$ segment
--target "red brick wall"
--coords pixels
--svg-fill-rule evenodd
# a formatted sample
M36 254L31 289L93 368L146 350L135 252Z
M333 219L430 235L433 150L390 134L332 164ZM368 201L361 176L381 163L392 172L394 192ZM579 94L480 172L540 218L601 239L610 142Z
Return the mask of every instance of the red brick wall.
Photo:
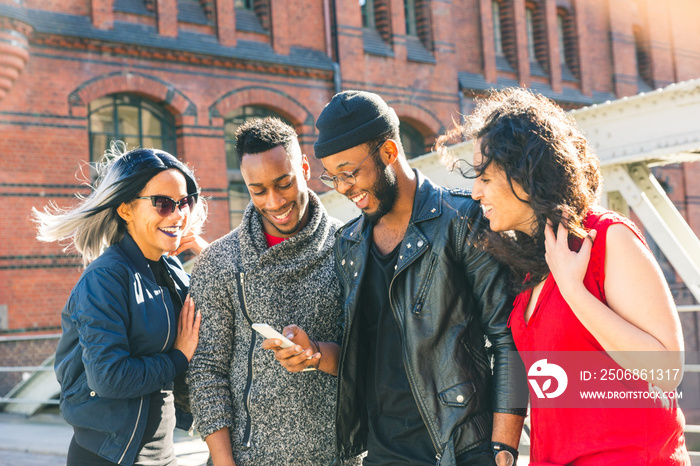
M35 32L30 37L29 59L6 96L0 102L0 192L6 200L0 207L4 235L0 247L0 306L8 305L10 331L58 327L60 311L80 272L74 257L67 257L59 245L38 243L29 216L32 206L40 207L51 199L66 206L80 187L76 176L82 161L88 160L87 106L90 101L113 92L132 92L161 103L177 120L177 155L195 168L206 195L211 197L206 237L212 240L228 232L227 181L222 116L243 105L261 105L275 110L294 123L312 166L312 189L325 190L317 178L323 167L312 157L316 131L312 123L335 91L333 71L298 64L268 65L253 60L218 58L206 54L137 48L115 42L48 36ZM411 61L407 56L403 0L386 0L388 41L393 57L365 53L358 2L337 0L334 15L337 46L343 89L359 88L378 92L408 121L426 134L426 144L461 112L458 72L485 74L489 83L500 77L516 77L496 70L490 41L491 21L483 21L479 13L490 9L490 0L429 1L434 63ZM586 95L616 93L619 97L637 92L629 76L636 75L636 56L628 39L633 24L646 25L653 44L654 78L660 82L700 77L700 5L689 0L656 1L648 0L546 0L550 13L554 7L566 7L576 15L581 73L579 83L559 83L555 74L551 78L552 86L574 87ZM250 40L266 43L284 57L295 47L326 53L323 0L272 0L256 4L273 6L273 14L263 15L271 28L270 35L235 30L232 0L217 0L218 24L203 26L178 24L173 0L158 0L157 18L114 12L114 20L156 26L164 34L174 38L184 31L199 31L229 47ZM110 31L110 0L24 0L25 8L85 16L103 31ZM672 179L684 184L682 199L700 199L694 181L700 174L698 166L688 165ZM695 231L700 231L700 203L688 203L686 213ZM521 39L524 31L522 13L514 14ZM528 66L521 66L519 78L529 82ZM520 8L525 4L520 0L505 4ZM516 53L527 54L521 40ZM1 5L15 5L13 1L0 0Z
M6 338L0 339L0 366L7 367L18 367L22 366L29 367L35 367L41 365L48 357L52 356L55 352L59 337L48 335L44 338L28 339ZM4 372L2 377L0 377L0 397L4 396L16 385L22 380L23 372Z

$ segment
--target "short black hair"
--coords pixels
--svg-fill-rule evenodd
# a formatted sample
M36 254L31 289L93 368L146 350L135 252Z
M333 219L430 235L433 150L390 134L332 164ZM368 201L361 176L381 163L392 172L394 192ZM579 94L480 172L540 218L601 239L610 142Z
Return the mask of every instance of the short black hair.
M401 140L399 127L396 127L388 131L375 138L369 140L364 143L369 151L375 150L379 146L391 138L395 142L398 150L400 154L405 156L404 149ZM373 160L377 161L381 160L381 156L380 151L375 151L373 155Z
M247 121L240 126L236 132L236 151L239 163L241 162L244 154L255 154L267 151L278 146L283 146L287 152L291 154L295 144L298 146L298 136L294 128L276 117L267 117L263 118L254 118Z

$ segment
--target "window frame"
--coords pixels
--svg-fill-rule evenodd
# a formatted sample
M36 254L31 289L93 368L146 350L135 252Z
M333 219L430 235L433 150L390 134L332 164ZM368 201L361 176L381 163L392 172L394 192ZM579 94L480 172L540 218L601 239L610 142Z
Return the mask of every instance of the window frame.
M120 140L126 142L130 139L137 138L137 147L144 147L144 138L155 139L160 139L161 143L158 148L176 156L177 138L175 127L175 117L163 106L150 98L133 93L121 92L106 95L95 99L88 104L87 116L90 160L96 162L102 159L105 150L109 148L109 144L100 154L95 154L94 135L106 135L109 141ZM119 109L126 107L137 108L137 133L125 133L121 131L120 113ZM110 106L112 107L112 131L94 131L92 119L93 115ZM159 135L144 134L143 125L144 121L143 112L146 111L159 121L161 130ZM108 99L110 102L99 102Z
M237 9L250 10L250 11L254 10L254 0L234 0L234 8ZM242 3L242 6L237 4Z

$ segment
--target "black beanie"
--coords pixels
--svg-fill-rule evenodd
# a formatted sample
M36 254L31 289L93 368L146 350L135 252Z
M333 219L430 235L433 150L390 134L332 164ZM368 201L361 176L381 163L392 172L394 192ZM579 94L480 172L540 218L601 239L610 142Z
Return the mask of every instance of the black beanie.
M350 90L336 94L323 110L317 120L316 125L319 132L317 140L314 145L315 157L319 159L338 153L372 140L387 132L399 127L399 120L395 112L379 95L364 91Z

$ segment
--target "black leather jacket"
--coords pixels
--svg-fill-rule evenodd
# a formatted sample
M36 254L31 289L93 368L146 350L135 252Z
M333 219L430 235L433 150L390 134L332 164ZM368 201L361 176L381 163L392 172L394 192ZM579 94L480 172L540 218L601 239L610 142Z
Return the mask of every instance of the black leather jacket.
M483 216L480 208L467 191L445 189L434 185L416 170L418 179L412 217L401 244L395 274L390 286L390 304L401 334L403 353L397 356L397 363L403 362L414 397L435 449L436 463L442 465L455 464L455 457L491 438L493 412L525 415L521 395L527 392L526 380L513 377L508 368L508 356L516 350L506 321L512 308L512 298L507 291L507 272L494 259L472 244L478 226L483 227ZM359 322L356 316L371 238L371 226L361 216L339 230L335 246L336 266L345 298L343 317L344 333L339 362L339 379L336 415L339 459L349 458L365 450L367 437L367 412L364 403L364 362L358 359Z

